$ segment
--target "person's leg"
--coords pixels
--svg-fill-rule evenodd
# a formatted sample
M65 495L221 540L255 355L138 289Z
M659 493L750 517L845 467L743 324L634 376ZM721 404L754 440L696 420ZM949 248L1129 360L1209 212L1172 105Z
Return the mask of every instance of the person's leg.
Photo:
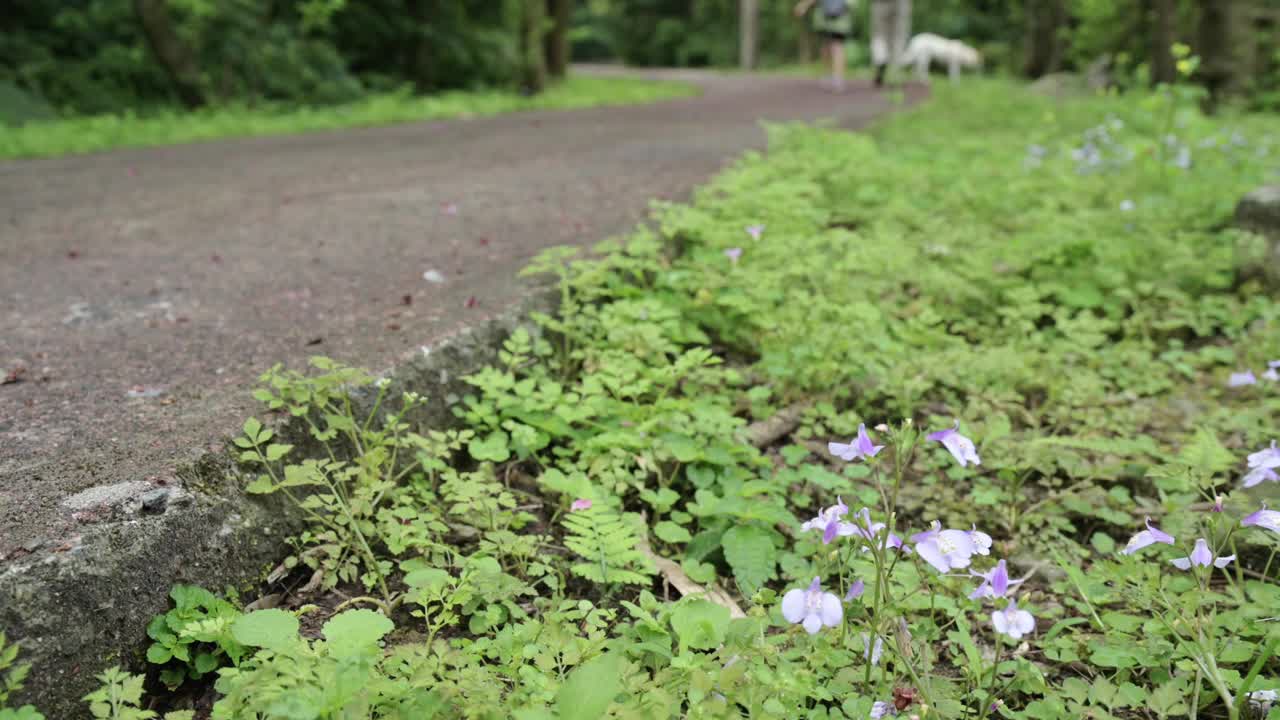
M829 41L829 51L831 59L832 78L833 88L835 92L843 92L845 85L845 69L846 63L844 41L842 38L833 38Z
M890 61L890 47L891 17L893 9L892 0L872 0L871 7L871 50L872 62L876 69L875 83L877 87L882 86L888 62Z
M911 36L912 15L912 0L896 0L891 42L891 58L894 65L898 65L905 52Z

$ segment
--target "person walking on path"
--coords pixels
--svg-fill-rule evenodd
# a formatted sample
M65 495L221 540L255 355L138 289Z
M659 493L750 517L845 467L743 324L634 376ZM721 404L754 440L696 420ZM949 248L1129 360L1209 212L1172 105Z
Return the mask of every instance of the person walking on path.
M911 0L871 0L871 49L872 61L876 68L875 83L877 87L883 86L887 69L891 65L897 66L901 61L911 34L911 23L912 5Z
M799 0L794 9L796 17L803 17L812 8L814 9L813 28L825 41L823 51L830 65L831 71L831 87L834 92L843 92L845 85L844 77L846 64L844 44L852 34L853 24L853 10L858 0Z

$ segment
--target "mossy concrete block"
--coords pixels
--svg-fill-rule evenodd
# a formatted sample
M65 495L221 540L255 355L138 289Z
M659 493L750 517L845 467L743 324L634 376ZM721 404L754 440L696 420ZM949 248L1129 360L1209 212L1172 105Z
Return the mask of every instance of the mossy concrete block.
M1266 248L1265 255L1257 268L1247 268L1248 274L1256 274L1262 277L1271 290L1280 290L1280 185L1273 185L1260 188L1246 195L1237 206L1235 216L1236 224L1243 229L1260 235L1266 239Z

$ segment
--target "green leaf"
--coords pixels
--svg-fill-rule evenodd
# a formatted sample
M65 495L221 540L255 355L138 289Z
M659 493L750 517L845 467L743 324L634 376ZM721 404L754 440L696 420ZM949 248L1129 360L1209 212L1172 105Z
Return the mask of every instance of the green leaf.
M734 576L742 587L744 594L749 595L769 581L774 575L776 563L776 552L770 531L756 525L738 525L728 530L721 539L725 558L734 572Z
M173 656L170 649L158 643L154 643L148 647L146 654L147 661L150 663L160 665L167 663Z
M685 464L694 462L702 457L702 448L692 439L687 436L669 434L662 436L662 442L667 450L677 461Z
M681 642L688 647L696 649L714 649L723 643L731 619L729 609L706 600L687 600L678 604L671 614L671 624Z
M501 430L494 430L482 439L477 437L468 444L468 451L474 460L487 461L498 463L507 461L511 456L510 450L508 445L509 439L506 433Z
M692 539L691 535L685 528L670 521L664 521L657 523L654 527L654 534L666 543L686 543Z
M604 716L610 704L622 689L622 674L626 665L625 657L616 653L606 653L590 660L573 670L556 695L556 704L559 720L598 720Z
M1208 475L1222 472L1232 467L1236 462L1236 458L1219 441L1216 435L1204 427L1198 429L1194 437L1181 448L1178 460L1192 468Z
M715 566L709 563L701 562L695 560L687 559L680 564L682 568L692 581L699 583L708 583L714 581L717 576Z
M279 609L266 609L249 613L238 618L231 624L231 633L235 640L243 645L277 650L289 647L298 642L299 621L292 613Z
M274 443L267 446L265 454L267 460L273 462L280 460L292 450L293 445L289 444Z
M437 591L447 585L451 579L450 573L438 568L422 568L410 572L405 575L403 580L406 585L412 588L423 590Z
M338 657L356 654L376 645L383 637L394 629L393 621L374 611L366 609L358 609L346 611L332 618L323 625L321 631L328 642L330 654Z

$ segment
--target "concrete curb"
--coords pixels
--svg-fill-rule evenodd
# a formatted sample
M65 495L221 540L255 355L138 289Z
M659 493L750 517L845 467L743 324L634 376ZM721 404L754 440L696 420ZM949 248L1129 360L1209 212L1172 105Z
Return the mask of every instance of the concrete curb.
M231 586L245 592L249 602L272 566L286 553L286 538L300 528L299 519L274 497L251 497L240 492L249 475L238 466L229 444L220 452L205 452L177 471L176 482L131 481L95 487L67 499L66 509L83 514L83 532L59 547L36 547L29 555L0 567L0 628L23 647L19 661L33 665L24 690L13 699L16 705L31 703L51 719L89 718L81 697L96 687L95 674L116 663L140 668L148 641L144 629L152 616L169 608L168 592L175 583L195 583L217 592ZM411 420L423 427L440 428L453 424L452 406L470 390L461 378L494 362L503 341L518 327L528 326L531 312L553 312L559 295L552 287L533 285L515 305L407 355L383 374L392 380L392 398L404 391L415 391L428 399L424 412ZM278 429L285 438L299 434L296 427Z

